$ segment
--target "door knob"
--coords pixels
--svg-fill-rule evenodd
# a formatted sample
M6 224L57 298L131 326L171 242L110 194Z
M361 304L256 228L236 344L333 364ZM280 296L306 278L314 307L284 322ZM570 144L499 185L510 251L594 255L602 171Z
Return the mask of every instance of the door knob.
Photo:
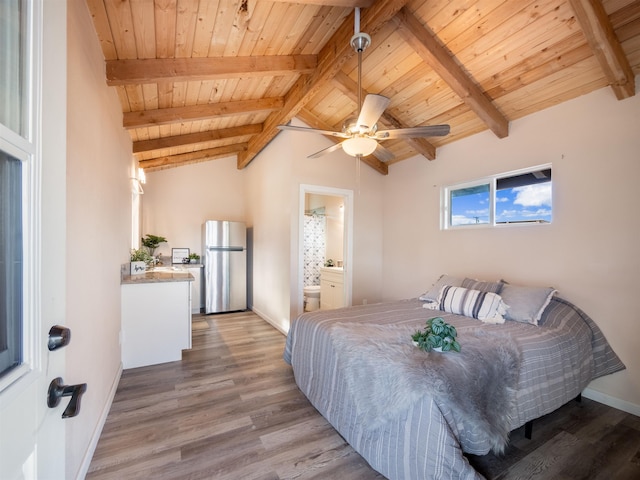
M48 408L54 408L58 406L62 397L71 396L71 400L62 415L62 418L67 418L76 416L79 413L81 396L86 392L87 387L86 383L74 385L64 385L62 377L56 377L49 385L47 402Z
M48 337L48 347L49 351L53 351L59 348L62 348L70 343L71 336L71 332L69 328L58 325L54 325L50 329Z

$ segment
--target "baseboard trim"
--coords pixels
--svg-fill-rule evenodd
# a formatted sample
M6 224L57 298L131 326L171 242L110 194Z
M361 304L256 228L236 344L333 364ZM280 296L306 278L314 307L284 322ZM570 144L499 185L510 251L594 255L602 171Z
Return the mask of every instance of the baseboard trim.
M123 370L122 362L120 363L119 368L116 373L115 377L110 389L107 401L105 404L99 419L84 457L76 479L81 480L85 478L89 470L92 458L94 454L104 426L106 422L109 412L115 396L117 389Z
M640 416L640 405L637 405L589 388L586 388L582 394L584 397L598 402L628 413L638 416Z
M288 332L284 331L283 327L274 321L265 314L254 307L252 307L251 310L265 321L268 323L281 333L286 336Z

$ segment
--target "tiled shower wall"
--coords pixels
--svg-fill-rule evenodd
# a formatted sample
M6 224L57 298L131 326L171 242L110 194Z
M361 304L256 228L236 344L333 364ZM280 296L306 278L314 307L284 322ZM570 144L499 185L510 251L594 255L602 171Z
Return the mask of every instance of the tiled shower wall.
M315 213L311 215L305 213L304 220L304 286L316 285L320 285L320 268L324 266L326 247L326 217L322 214Z

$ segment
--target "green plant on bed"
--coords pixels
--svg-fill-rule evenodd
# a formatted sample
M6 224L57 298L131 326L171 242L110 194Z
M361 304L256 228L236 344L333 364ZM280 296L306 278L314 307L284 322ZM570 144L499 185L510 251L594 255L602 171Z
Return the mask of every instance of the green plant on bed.
M427 320L425 329L422 331L418 331L412 335L412 339L419 348L425 351L429 352L440 347L443 352L453 351L460 352L461 350L460 343L456 340L457 332L454 326L445 322L442 317L435 317Z

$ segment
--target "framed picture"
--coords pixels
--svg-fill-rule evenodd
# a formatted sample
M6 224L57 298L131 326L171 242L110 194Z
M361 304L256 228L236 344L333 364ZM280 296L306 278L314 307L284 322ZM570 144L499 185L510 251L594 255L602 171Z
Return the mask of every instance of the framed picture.
M190 249L188 248L172 248L172 264L180 264L185 263L184 259L187 259L187 263L189 258L190 253Z

